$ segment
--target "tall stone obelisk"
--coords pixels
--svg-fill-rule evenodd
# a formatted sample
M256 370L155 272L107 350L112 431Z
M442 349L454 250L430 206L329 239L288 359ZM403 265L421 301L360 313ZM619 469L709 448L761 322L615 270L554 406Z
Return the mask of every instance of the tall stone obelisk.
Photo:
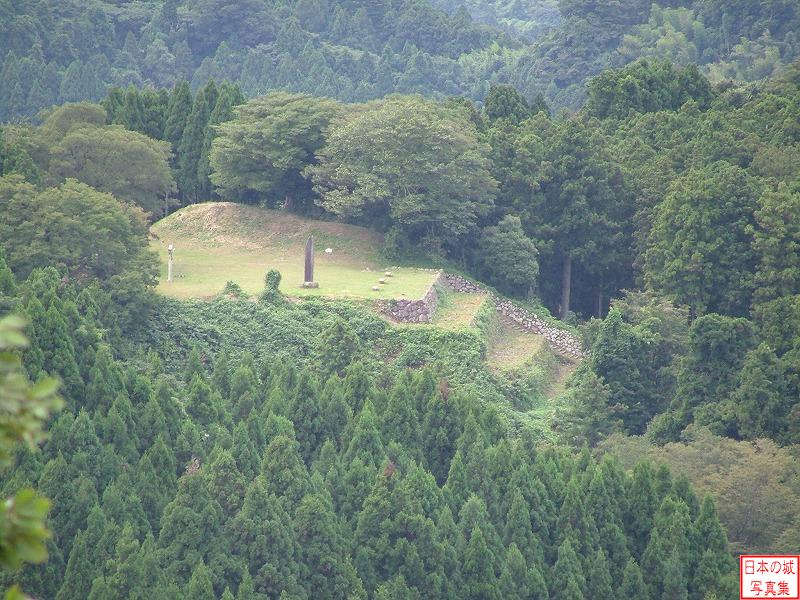
M308 240L305 249L304 281L301 287L310 288L318 288L318 283L314 281L314 247L313 234Z

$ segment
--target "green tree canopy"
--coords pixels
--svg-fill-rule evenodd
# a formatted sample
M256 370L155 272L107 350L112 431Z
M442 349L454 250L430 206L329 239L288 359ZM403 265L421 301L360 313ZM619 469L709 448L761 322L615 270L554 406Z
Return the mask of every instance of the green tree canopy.
M480 239L480 259L486 279L499 287L508 291L527 292L535 287L539 273L538 252L532 240L525 235L519 216L507 215L497 225L485 228Z
M303 169L314 161L314 153L323 145L325 132L331 120L341 109L336 101L326 98L317 98L304 94L292 94L284 92L274 92L262 97L256 98L236 108L234 119L218 126L217 134L212 143L209 158L212 171L210 178L221 196L248 202L264 201L273 206L286 202L291 206L293 199L307 202L311 187L302 175Z
M175 184L169 168L170 149L167 143L154 140L142 134L116 126L97 127L85 125L72 127L60 141L50 149L49 174L54 181L62 181L67 178L74 178L99 190L109 192L118 198L136 204L154 216L160 215L167 197L176 190Z
M751 247L751 236L747 233L753 225L753 214L758 196L758 185L745 171L726 162L719 162L709 166L690 170L672 184L666 197L658 208L645 257L645 280L652 287L670 296L679 303L688 304L699 314L709 311L738 315L745 314L750 305L757 256Z
M326 144L317 154L319 163L308 167L305 172L314 181L314 188L320 195L319 203L323 208L344 217L366 216L378 226L387 229L393 224L411 240L420 240L433 249L451 246L459 238L474 230L478 218L491 208L497 184L489 172L488 148L478 140L475 128L462 112L416 96L393 96L382 100L374 101L343 114L333 122Z

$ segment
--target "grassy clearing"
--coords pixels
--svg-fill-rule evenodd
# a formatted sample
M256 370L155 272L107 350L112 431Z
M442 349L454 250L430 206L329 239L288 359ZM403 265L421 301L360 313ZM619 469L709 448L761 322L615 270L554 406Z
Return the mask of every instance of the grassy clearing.
M486 358L490 367L503 371L512 371L520 369L528 363L542 350L544 343L544 337L526 331L519 327L506 317L499 315L490 330Z
M440 294L440 303L434 316L433 325L443 329L454 330L473 326L473 320L478 309L485 299L485 295L476 293L472 294L444 293L446 294Z
M233 203L215 202L189 206L154 224L151 229L153 236L151 247L158 252L161 262L161 274L158 292L177 298L207 298L220 293L228 280L236 282L249 294L259 294L263 289L265 271L274 268L282 273L281 291L290 296L321 296L363 298L420 298L434 278L434 272L425 269L393 268L380 257L381 236L364 228L338 223L309 220L277 210L270 210ZM303 278L304 248L309 235L314 235L316 252L315 279L321 286L315 289L300 288ZM167 247L171 242L176 247L172 282L166 282ZM393 275L384 286L377 283L387 269L391 269ZM328 256L323 250L330 247L334 252ZM376 285L381 288L377 291L370 289Z

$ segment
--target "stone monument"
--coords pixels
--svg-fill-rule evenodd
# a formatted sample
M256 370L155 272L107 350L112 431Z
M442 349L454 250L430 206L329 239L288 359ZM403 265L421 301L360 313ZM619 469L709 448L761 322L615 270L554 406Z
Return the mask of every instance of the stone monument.
M314 281L314 246L313 235L308 238L305 250L305 256L304 279L302 287L307 288L315 288L320 287L318 283Z

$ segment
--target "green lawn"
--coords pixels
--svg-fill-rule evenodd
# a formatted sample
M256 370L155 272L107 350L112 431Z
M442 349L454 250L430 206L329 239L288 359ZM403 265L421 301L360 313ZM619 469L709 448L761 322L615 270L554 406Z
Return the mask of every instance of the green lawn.
M498 315L489 337L486 360L491 367L501 370L508 371L519 369L531 360L542 348L544 341L542 336L528 332L516 325L508 318Z
M249 294L259 294L263 289L265 271L274 268L282 273L281 291L290 296L322 295L336 297L377 298L419 298L424 294L436 274L432 271L405 267L395 268L380 257L381 236L363 228L338 223L308 220L282 211L264 209L232 203L204 203L187 207L154 224L151 229L153 236L151 247L159 253L161 261L159 292L176 297L209 297L220 293L229 279L238 284ZM314 289L302 288L305 242L313 233L315 241L315 279L321 287ZM167 247L171 242L175 247L172 282L166 282ZM387 270L393 272L384 285L377 282ZM323 251L330 246L334 252L329 255ZM377 284L380 288L377 292L370 289Z
M475 315L485 298L485 294L473 293L469 294L453 293L445 293L441 299L441 302L433 319L433 325L443 329L455 330L471 326Z

